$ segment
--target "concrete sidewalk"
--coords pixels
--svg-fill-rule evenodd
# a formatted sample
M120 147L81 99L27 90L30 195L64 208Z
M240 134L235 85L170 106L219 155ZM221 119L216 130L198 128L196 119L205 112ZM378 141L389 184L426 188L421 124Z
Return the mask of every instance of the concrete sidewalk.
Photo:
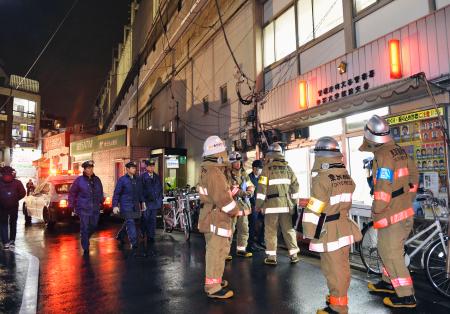
M0 249L0 313L19 313L21 307L24 289L26 282L29 263L27 258L12 251Z

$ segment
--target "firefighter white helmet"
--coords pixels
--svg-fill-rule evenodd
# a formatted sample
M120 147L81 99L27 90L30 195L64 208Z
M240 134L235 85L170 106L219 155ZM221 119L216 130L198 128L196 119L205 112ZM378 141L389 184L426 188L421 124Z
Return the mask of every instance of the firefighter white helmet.
M341 157L343 156L340 150L339 144L338 143L334 138L327 136L318 139L315 146L314 151L315 155L319 157Z
M364 136L366 140L379 144L384 144L392 141L392 137L390 135L390 128L386 120L382 118L377 115L373 115L368 121L364 129Z
M283 151L281 146L277 143L272 143L274 144L269 145L266 156L269 157L282 156Z
M282 151L282 147L277 143L275 143L271 144L268 148L268 152L275 153L280 153L281 155Z
M229 161L229 162L233 163L234 162L241 161L242 159L242 155L238 152L234 151L230 153L228 157Z
M226 147L224 143L220 137L216 136L209 136L205 141L203 147L203 157L219 154L225 152L226 152Z

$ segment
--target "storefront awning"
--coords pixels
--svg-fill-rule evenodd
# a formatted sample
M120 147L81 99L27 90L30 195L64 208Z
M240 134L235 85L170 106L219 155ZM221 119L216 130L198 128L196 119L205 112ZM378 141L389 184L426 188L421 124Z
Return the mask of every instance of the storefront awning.
M272 121L263 124L267 127L277 129L284 132L307 127L314 124L344 117L364 111L376 109L388 105L393 105L410 101L428 96L425 81L420 74L397 81L387 85L380 86L358 94L350 96L325 104L306 109ZM434 84L430 84L433 94L441 94L446 90Z

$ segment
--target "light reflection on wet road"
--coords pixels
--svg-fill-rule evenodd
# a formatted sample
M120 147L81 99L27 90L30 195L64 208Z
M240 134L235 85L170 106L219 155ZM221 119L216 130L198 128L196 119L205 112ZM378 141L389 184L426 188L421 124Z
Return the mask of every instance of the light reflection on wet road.
M193 235L190 243L185 243L181 234L158 234L153 257L135 259L130 255L128 249L120 250L114 237L120 223L108 221L100 225L100 229L91 241L91 250L89 258L82 258L80 248L77 223L70 225L57 225L54 231L45 230L44 225L35 223L30 228L19 228L18 245L27 249L39 258L41 263L39 301L38 309L40 313L234 313L314 313L317 308L324 306L324 297L326 293L326 284L315 259L302 258L302 262L296 265L290 265L287 256L280 256L278 266L274 268L262 265L263 253L258 253L254 259L242 259L236 258L226 266L225 278L229 280L235 291L235 296L232 301L219 301L207 299L203 294L204 258L204 241L200 235ZM355 271L349 295L350 301L350 313L391 313L381 303L381 298L367 293L366 275ZM450 313L450 302L443 301L432 292L420 298L420 307L412 313ZM443 306L432 301L445 302Z

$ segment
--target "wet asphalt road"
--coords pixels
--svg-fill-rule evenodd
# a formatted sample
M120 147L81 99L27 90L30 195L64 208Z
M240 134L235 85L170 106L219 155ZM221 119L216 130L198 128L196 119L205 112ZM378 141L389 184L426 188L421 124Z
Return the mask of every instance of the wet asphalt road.
M40 261L40 275L38 313L309 313L315 313L316 309L324 306L324 297L327 292L325 281L320 271L317 258L303 257L298 265L290 265L285 251L280 250L278 267L263 266L263 253L257 253L253 259L244 259L235 257L231 263L227 264L224 278L229 279L236 296L230 301L212 300L205 297L202 288L204 277L204 242L202 236L194 234L189 244L185 242L181 233L164 234L158 233L153 255L147 258L133 258L128 249L120 250L114 238L115 233L120 226L120 222L109 219L101 224L99 230L91 239L91 250L89 258L82 258L78 233L78 223L57 225L54 231L47 230L43 224L34 222L31 227L23 228L23 220L19 221L17 247L37 256ZM392 312L381 304L381 297L367 293L366 285L369 279L366 274L354 270L349 295L351 313L450 313L450 301L437 295L420 275L415 276L419 307L415 310Z

